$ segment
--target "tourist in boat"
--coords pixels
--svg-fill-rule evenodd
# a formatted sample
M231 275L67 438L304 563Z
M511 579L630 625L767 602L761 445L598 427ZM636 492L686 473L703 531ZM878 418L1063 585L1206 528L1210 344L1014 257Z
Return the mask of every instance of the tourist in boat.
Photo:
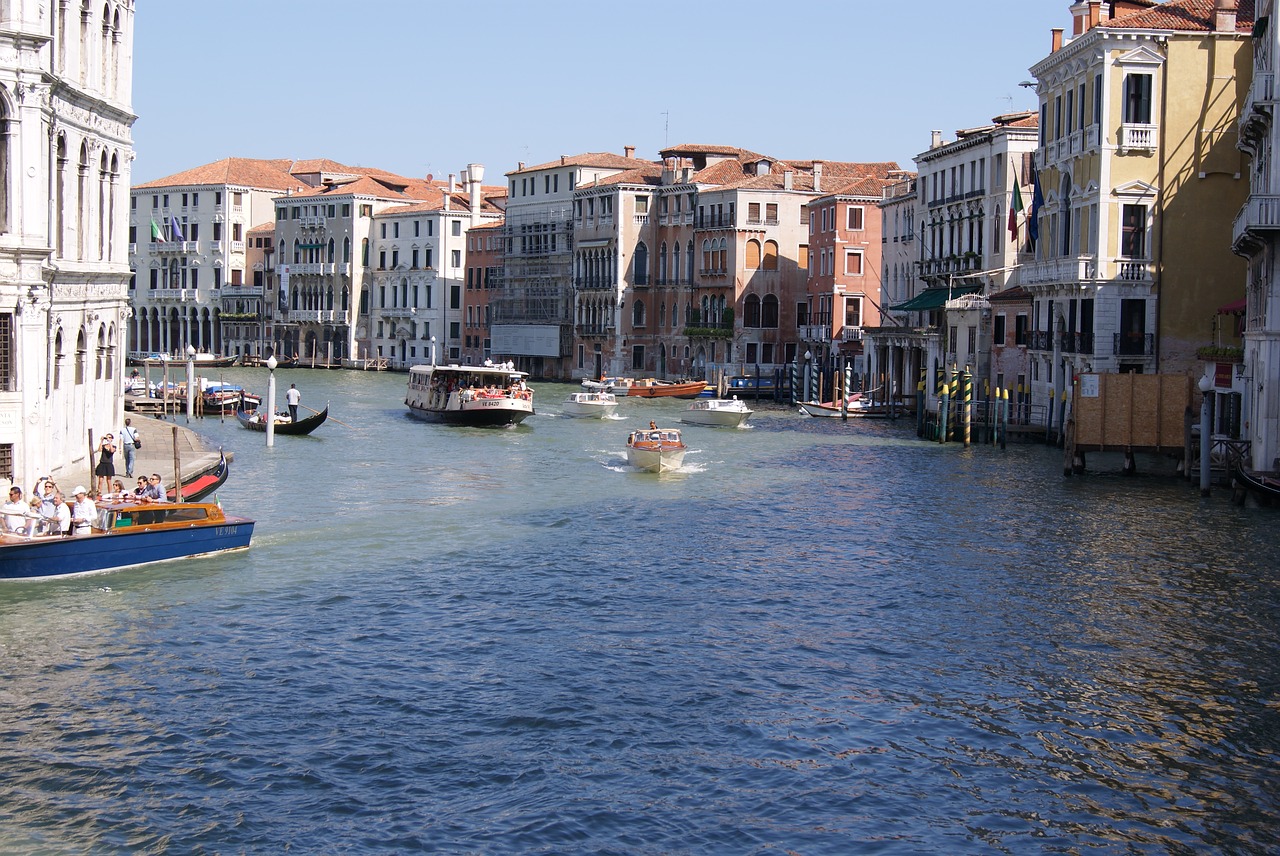
M4 531L11 532L20 532L26 527L26 515L30 506L23 500L22 488L14 485L9 488L7 502L0 509L0 513L3 517Z
M133 497L140 498L145 494L148 486L148 480L146 476L139 476L137 479L137 484L135 489L133 492Z
M298 409L300 404L301 396L300 391L296 388L296 384L291 384L290 389L286 392L286 396L291 422L298 422Z
M148 477L148 483L141 496L144 501L158 502L162 502L166 501L166 496L160 475L155 472Z
M66 503L61 493L57 492L54 496L53 501L54 513L46 519L53 534L65 535L70 533L72 517L71 509Z
M41 504L41 514L48 519L54 516L54 500L58 493L57 486L48 476L44 477L42 492L39 497Z
M78 536L91 534L92 523L97 518L97 510L95 501L87 495L86 489L82 486L77 485L73 492L75 502L71 509L72 534Z
M125 468L127 477L133 477L133 470L136 457L137 445L140 441L138 431L131 426L131 418L125 418L124 425L120 433L123 447Z
M29 503L29 509L26 518L27 522L26 535L32 537L45 531L47 531L46 527L47 517L43 512L43 505L41 499L37 497L32 497Z
M101 492L106 492L109 488L111 479L115 476L114 459L116 448L112 434L109 433L103 436L99 446L99 459L94 471L97 481L97 489Z

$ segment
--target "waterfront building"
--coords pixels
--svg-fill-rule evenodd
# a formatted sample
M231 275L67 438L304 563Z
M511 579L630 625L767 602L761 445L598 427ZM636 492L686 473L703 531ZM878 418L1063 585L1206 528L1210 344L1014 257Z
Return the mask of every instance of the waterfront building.
M301 184L290 172L292 161L228 158L137 185L131 191L129 229L129 261L135 275L129 292L135 314L129 326L129 346L133 352L180 354L190 345L198 351L219 354L260 353L266 339L259 305L271 299L264 285L254 285L247 237L253 227L273 222L274 197ZM234 342L224 341L230 323Z
M875 384L887 383L886 395L912 400L923 370L926 380L926 407L936 406L939 378L952 371L968 371L982 382L991 382L992 314L989 297L1008 288L1029 237L1025 212L1032 195L1032 157L1037 141L1035 112L1017 112L994 117L990 124L957 131L955 140L945 141L941 131L932 131L930 147L915 158L918 167L913 212L904 198L892 197L883 203L884 216L895 215L894 237L902 244L908 223L912 228L910 242L914 249L915 278L902 271L892 271L895 294L920 288L904 300L887 304L886 322L870 333L870 371Z
M1236 5L1235 0L1171 0L1165 3L1084 1L1071 5L1074 26L1070 40L1054 29L1050 55L1032 67L1040 102L1040 137L1036 155L1039 185L1033 205L1038 233L1034 258L1022 266L1017 280L1033 297L1030 381L1036 401L1061 401L1079 372L1203 373L1196 350L1212 343L1215 309L1242 296L1246 265L1231 253L1231 222L1249 192L1242 154L1236 147L1238 123L1250 76L1252 3Z
M881 280L881 299L874 309L874 320L864 334L864 352L869 386L881 388L881 398L913 398L927 349L921 346L934 332L929 329L911 326L914 319L909 312L894 313L890 307L907 302L923 291L925 285L920 276L916 223L923 209L919 202L917 173L902 170L885 188L878 206L882 223Z
M1275 25L1276 0L1257 0L1256 20L1271 22L1269 27L1256 26L1253 34L1254 62L1251 84L1240 120L1240 148L1250 155L1250 196L1234 220L1232 249L1247 259L1246 287L1243 302L1243 348L1239 358L1224 350L1215 357L1225 363L1240 359L1232 382L1242 387L1244 435L1250 442L1252 468L1261 471L1280 470L1280 262L1280 175L1270 166L1280 147L1280 126L1275 122L1277 58L1280 54L1280 30ZM1229 307L1225 317L1235 318L1238 307Z
M130 0L75 4L12 0L0 4L0 124L0 379L0 483L13 481L28 489L41 474L75 480L87 476L93 464L87 451L93 440L119 427L130 277L126 236L127 191L133 155L131 102L134 3Z
M851 365L858 376L865 375L864 330L878 324L884 289L880 273L884 243L882 238L883 220L878 206L888 188L898 185L904 176L903 171L889 171L887 177L858 177L850 181L830 182L837 185L825 194L823 163L816 163L812 180L816 197L807 203L809 257L806 304L809 308L807 323L800 327L800 345L807 353L816 354L821 363L836 368Z
M367 310L368 325L359 324L358 343L362 356L384 358L391 368L406 368L435 358L449 363L462 360L465 280L468 268L466 230L501 220L506 188L483 186L483 165L469 164L460 177L451 174L446 182L429 177L421 186L405 187L405 194L423 201L385 205L373 217L370 291Z
M636 160L633 146L626 146L624 156L610 153L583 153L532 166L522 163L508 174L508 198L505 216L503 285L490 296L492 352L502 359L512 359L517 367L536 376L569 380L575 375L574 329L578 303L574 280L574 189L591 185L651 162ZM617 303L600 323L616 331ZM614 257L608 276L613 276L627 261ZM580 352L576 363L584 362Z
M465 291L463 297L464 316L463 325L462 364L479 365L492 358L490 327L492 322L490 301L492 296L502 285L504 240L503 235L504 220L499 219L481 223L467 230Z

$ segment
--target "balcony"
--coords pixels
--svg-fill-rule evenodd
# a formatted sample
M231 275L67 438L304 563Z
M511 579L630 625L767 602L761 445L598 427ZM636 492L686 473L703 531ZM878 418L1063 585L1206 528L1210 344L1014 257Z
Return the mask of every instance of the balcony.
M330 323L347 324L347 312L339 310L292 310L288 310L288 321L298 323Z
M1059 258L1027 263L1020 266L1017 273L1017 283L1023 287L1068 284L1092 281L1097 278L1097 266L1095 257L1091 256Z
M137 293L146 295L150 303L169 303L192 302L197 301L198 289L174 289L162 288L157 290L141 291Z
M263 298L265 290L263 286L245 285L223 285L219 293L211 295L216 299L219 297L227 299Z
M1144 259L1121 259L1117 261L1118 271L1118 279L1127 282L1149 283L1153 281L1151 269L1151 261Z
M1126 123L1121 125L1119 150L1123 153L1131 151L1144 152L1153 152L1157 149L1158 135L1158 125Z
M1154 333L1114 333L1113 338L1113 353L1117 356L1132 356L1149 357L1154 356Z
M298 263L291 266L291 273L294 275L331 275L335 273L337 267L334 263L328 262L326 263Z
M150 251L153 255L160 254L199 253L199 241L168 241L164 242L154 242L150 243Z
M408 318L415 317L418 310L414 307L383 307L376 312L384 318Z
M840 338L841 342L851 342L862 341L864 338L864 328L857 326L845 326L841 329Z
M300 217L297 222L300 227L323 227L327 225L327 218L323 216L309 216L305 217Z
M1052 336L1050 332L1046 331L1032 331L1028 333L1028 348L1031 350L1048 351L1052 351Z
M828 342L831 338L831 329L826 325L804 325L799 328L801 340L807 342Z
M1280 230L1280 196L1272 195L1251 195L1234 220L1232 248L1238 252L1251 246L1259 250L1267 242L1261 233Z
M1275 102L1274 73L1270 72L1255 72L1253 79L1242 110L1240 122L1242 127L1254 118L1255 114L1265 115L1269 122L1269 110L1264 109L1263 105L1270 106Z
M1091 355L1094 351L1094 338L1092 332L1073 332L1065 331L1060 334L1060 350L1064 353Z
M230 243L230 251L233 253L244 253L246 248L246 242L242 240L232 240Z

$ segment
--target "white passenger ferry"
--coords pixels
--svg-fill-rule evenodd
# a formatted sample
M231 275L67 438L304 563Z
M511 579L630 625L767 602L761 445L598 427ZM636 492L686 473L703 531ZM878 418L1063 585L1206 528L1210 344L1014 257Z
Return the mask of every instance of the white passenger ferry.
M452 365L423 365L410 367L406 404L413 416L429 421L475 426L503 426L517 424L534 413L532 391L526 385L527 374L516 370L510 363L503 365L470 366Z

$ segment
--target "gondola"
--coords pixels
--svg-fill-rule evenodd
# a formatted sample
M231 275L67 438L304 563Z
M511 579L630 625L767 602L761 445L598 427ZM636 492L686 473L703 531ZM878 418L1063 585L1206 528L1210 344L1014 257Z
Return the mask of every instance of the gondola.
M224 484L229 474L229 464L224 454L220 454L220 461L216 467L184 482L182 492L182 501L189 502L198 502L211 494ZM169 489L166 493L167 499L171 502L177 501L177 489Z
M309 434L326 421L328 414L328 404L323 410L313 415L300 419L296 422L288 421L276 421L274 428L274 434L301 435ZM267 425L257 411L247 411L236 410L236 417L242 426L248 429L265 433Z
M1252 493L1259 503L1269 505L1280 505L1280 478L1274 473L1262 473L1250 471L1244 467L1242 463L1237 462L1234 468L1234 481L1241 487Z

